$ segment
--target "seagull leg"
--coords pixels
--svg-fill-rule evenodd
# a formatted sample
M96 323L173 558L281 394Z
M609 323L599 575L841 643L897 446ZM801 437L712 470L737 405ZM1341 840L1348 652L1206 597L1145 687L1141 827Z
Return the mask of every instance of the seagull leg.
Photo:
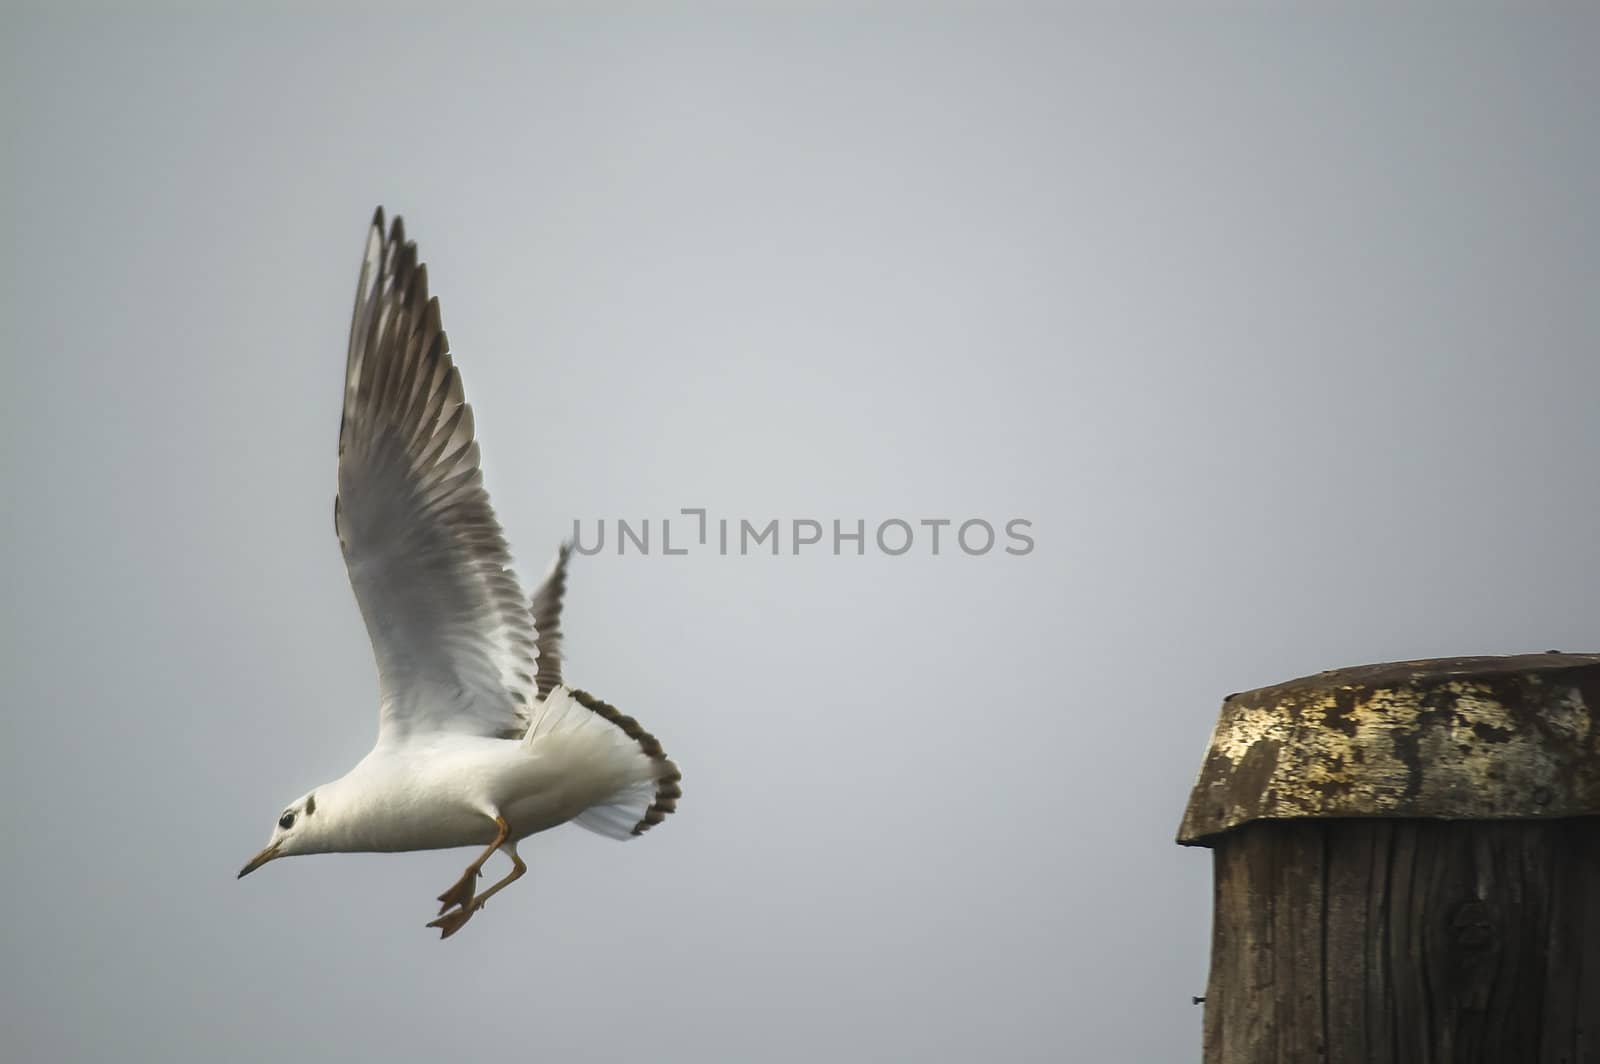
M462 927L474 913L483 908L489 898L524 875L527 867L515 850L515 843L508 843L502 849L513 862L513 868L511 872L480 895L471 900L470 904L440 916L426 926L441 928L441 938L448 938Z
M498 892L523 876L527 870L527 866L517 853L515 842L505 845L501 850L513 861L513 870L499 881L494 884L475 899L472 905L474 911L483 908L486 902Z
M458 906L463 910L468 909L474 896L476 880L481 873L481 867L494 852L504 844L510 833L509 824L498 814L494 819L497 831L494 839L477 859L471 863L463 873L459 880L437 898L442 903L438 913L442 915L453 906Z

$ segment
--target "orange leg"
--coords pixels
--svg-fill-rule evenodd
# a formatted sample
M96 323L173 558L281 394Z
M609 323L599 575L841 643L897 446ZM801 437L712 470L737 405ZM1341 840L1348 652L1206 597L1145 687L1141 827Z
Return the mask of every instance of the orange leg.
M494 884L475 899L472 906L474 910L483 908L486 902L498 892L523 876L527 870L527 866L516 852L514 843L507 846L503 849L513 862L513 870L502 879Z
M459 880L439 896L441 919L427 925L444 927L446 922L445 913L454 906L459 907L458 912L450 915L460 917L459 921L450 921L455 925L446 929L442 937L447 937L464 922L474 908L473 903L476 880L481 873L482 866L495 851L504 845L510 833L510 827L503 817L495 816L496 832L494 839L478 857L465 870Z
M513 862L513 870L481 894L477 895L468 907L455 910L431 922L428 926L441 928L443 938L448 937L463 926L473 914L484 907L487 901L504 888L522 877L527 872L527 866L516 852L515 843L509 843L501 848Z

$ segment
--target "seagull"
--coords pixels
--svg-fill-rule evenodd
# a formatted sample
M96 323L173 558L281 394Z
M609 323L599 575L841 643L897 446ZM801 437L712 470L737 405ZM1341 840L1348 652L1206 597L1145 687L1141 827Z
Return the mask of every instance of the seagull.
M474 846L484 849L439 897L438 917L427 924L448 938L528 868L516 851L519 840L570 821L599 834L625 840L642 834L675 810L681 775L656 738L614 707L562 681L561 616L570 546L564 545L535 595L524 598L482 480L473 420L422 265L398 215L387 232L380 206L368 232L350 332L339 443L335 527L355 596L374 648L379 682L378 734L373 749L342 777L308 791L281 810L267 844L238 873L240 879L276 858L313 853L394 852ZM497 850L513 863L510 872L481 893L476 890L482 867Z

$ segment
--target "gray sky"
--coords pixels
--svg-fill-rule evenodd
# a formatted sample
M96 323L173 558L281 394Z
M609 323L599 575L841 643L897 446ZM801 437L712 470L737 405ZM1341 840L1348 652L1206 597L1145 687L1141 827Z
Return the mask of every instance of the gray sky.
M136 15L10 11L4 36L3 269L6 711L0 729L8 919L0 923L0 1023L18 1060L508 1060L1195 1060L1209 935L1209 857L1171 842L1222 695L1330 666L1440 654L1595 648L1600 235L1597 16L1520 4L1521 17L1450 3L1400 14L1102 13L1072 8L561 6L432 15L395 8ZM641 718L685 770L679 816L628 846L566 827L528 842L531 874L446 944L423 927L467 852L286 860L235 883L283 802L348 768L376 729L374 669L331 528L333 473L345 336L367 215L380 201L418 238L478 420L489 487L530 584L574 519L663 518L696 505L733 520L1031 519L1032 554L862 556L599 556L575 560L568 610L569 678Z

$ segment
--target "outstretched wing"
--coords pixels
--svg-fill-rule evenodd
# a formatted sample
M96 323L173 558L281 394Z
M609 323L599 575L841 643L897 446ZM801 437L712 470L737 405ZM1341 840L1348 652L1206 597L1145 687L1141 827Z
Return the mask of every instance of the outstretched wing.
M530 610L537 632L538 665L536 679L539 697L542 699L561 684L563 632L559 621L566 587L566 569L571 550L570 542L560 546L557 558L533 597Z
M397 216L386 238L381 207L372 220L357 292L350 339L340 440L335 523L353 588L374 648L380 680L380 738L440 730L509 737L524 733L536 687L536 632L524 595L509 567L509 552L483 486L472 416L441 328L438 301L428 295L426 273Z

